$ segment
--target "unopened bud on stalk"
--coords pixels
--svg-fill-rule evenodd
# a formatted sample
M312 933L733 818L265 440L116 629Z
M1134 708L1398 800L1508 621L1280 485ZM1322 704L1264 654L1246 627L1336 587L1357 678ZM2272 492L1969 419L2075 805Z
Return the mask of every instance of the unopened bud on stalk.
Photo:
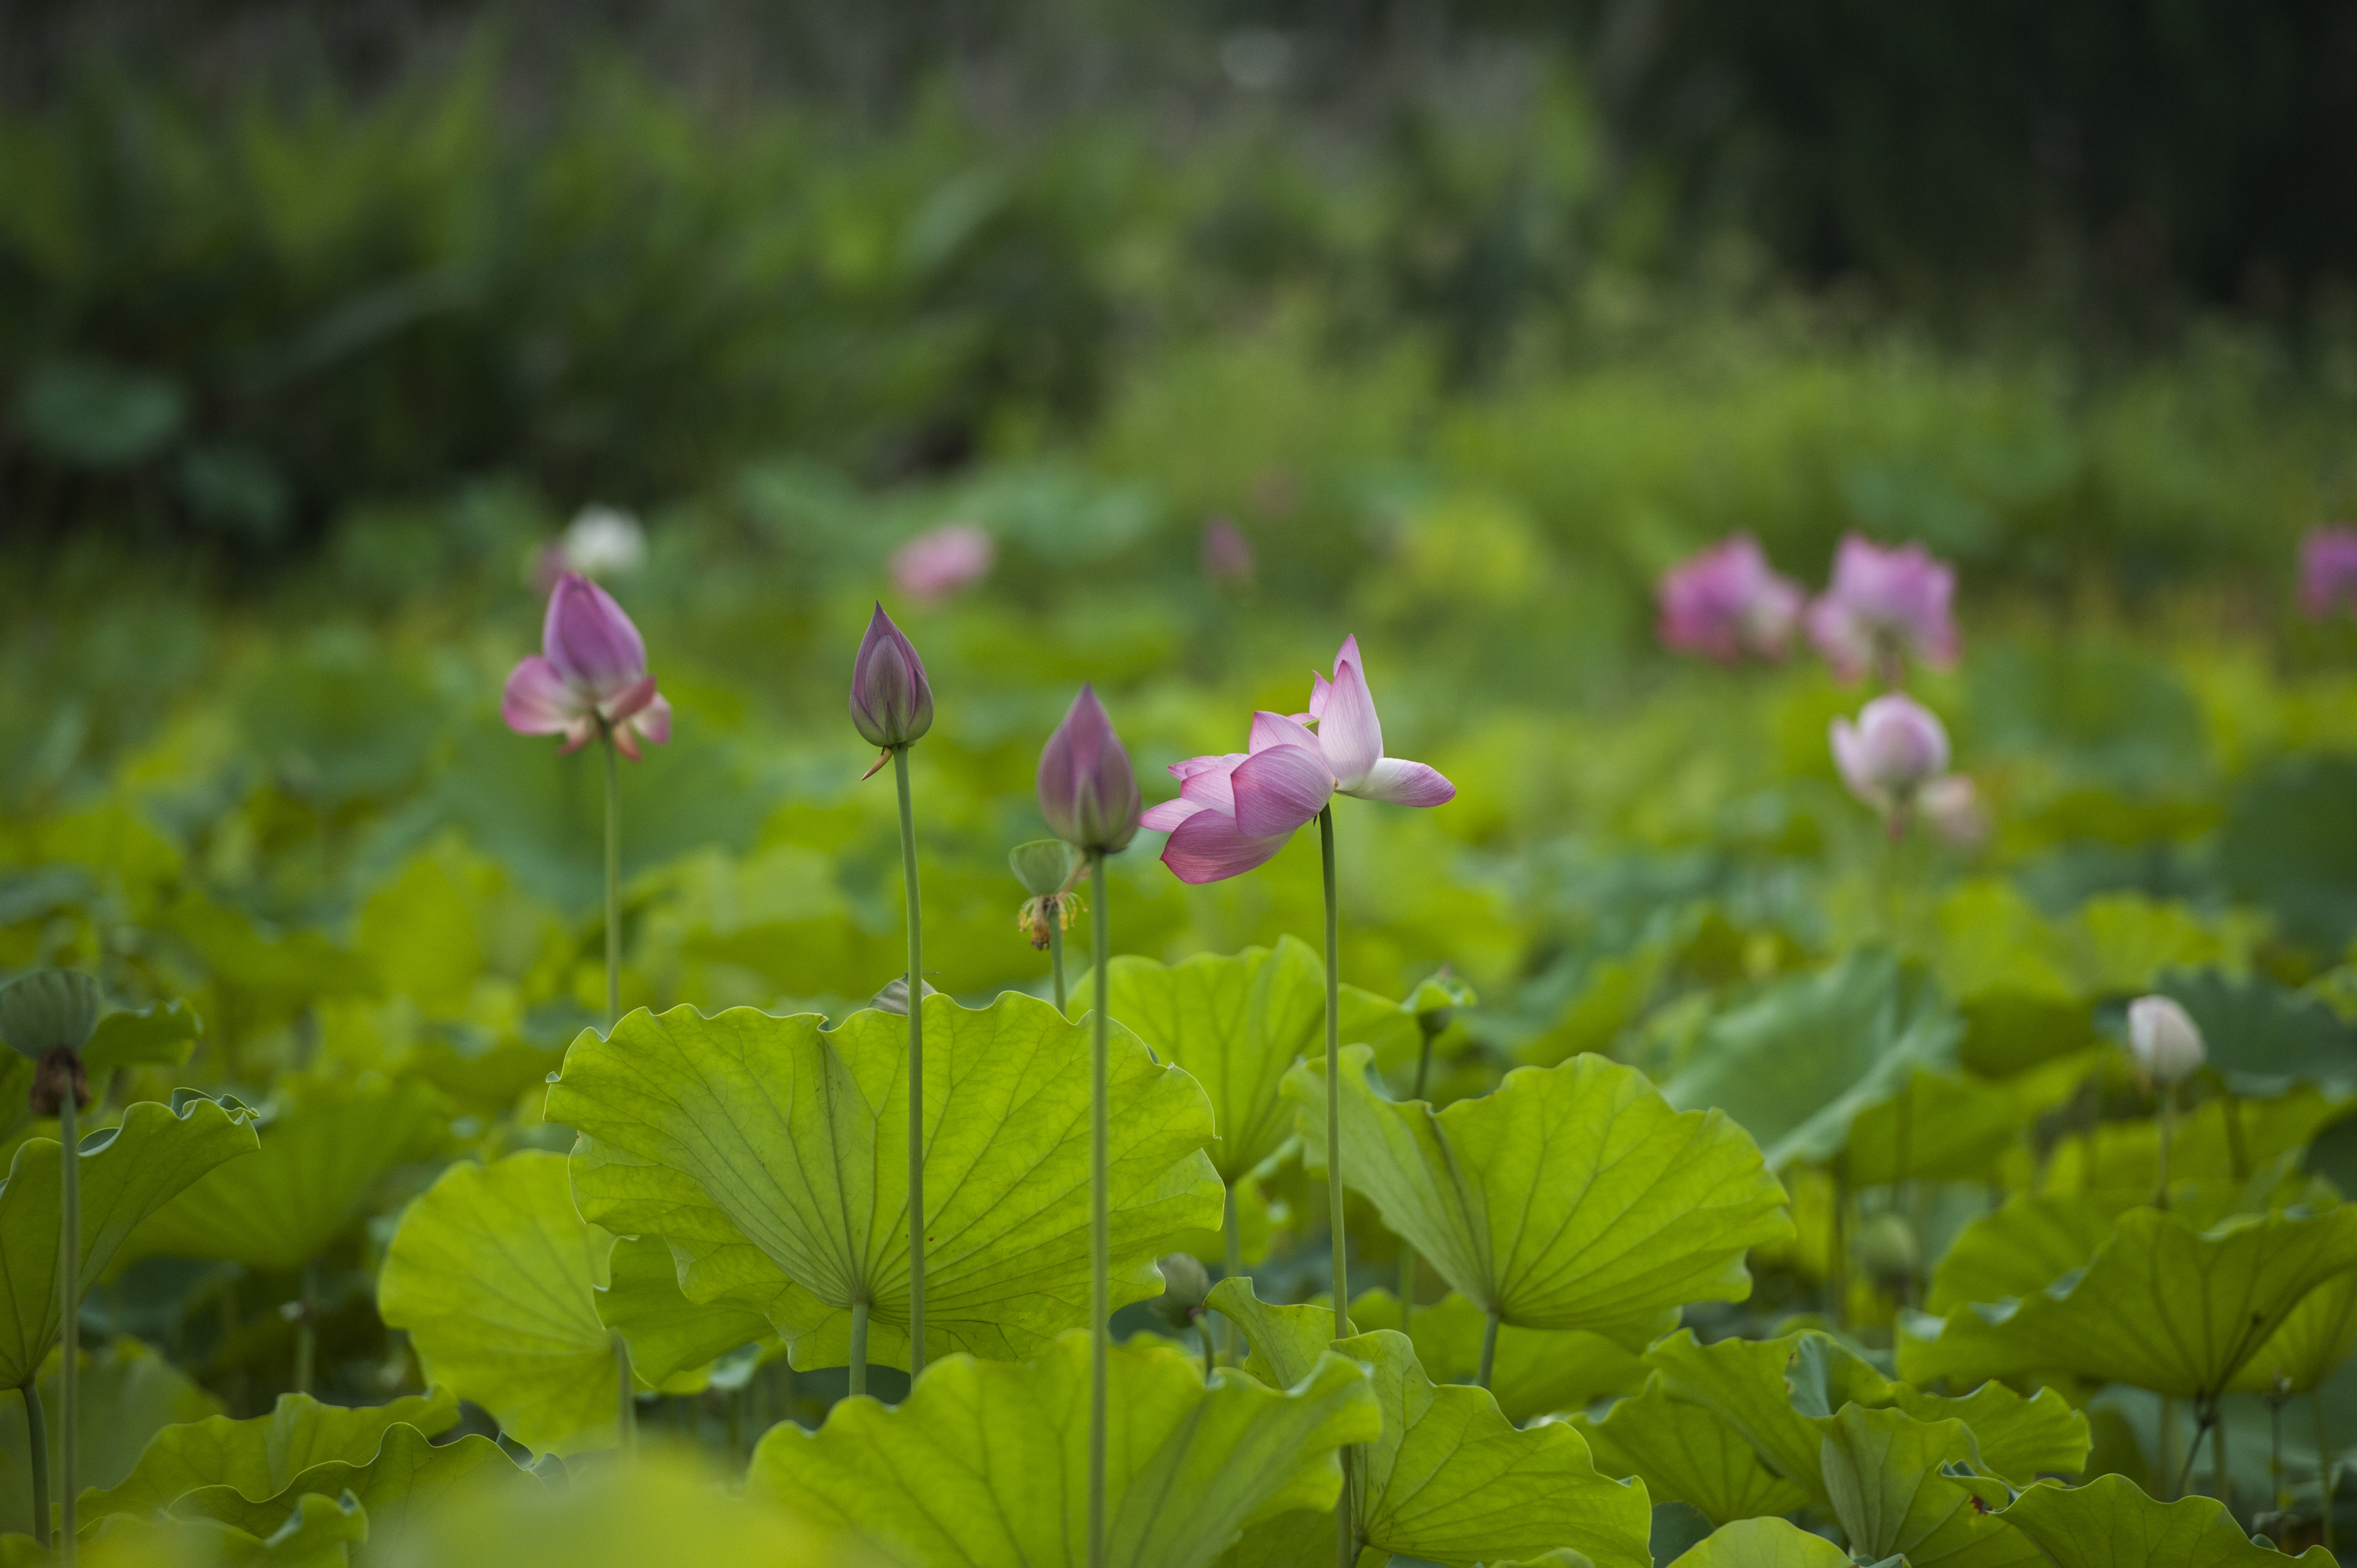
M2182 1006L2173 998L2158 994L2143 996L2128 1004L2129 1047L2140 1071L2158 1084L2173 1085L2198 1070L2207 1057L2201 1030Z
M1946 731L1933 714L1903 693L1889 693L1866 703L1855 723L1844 716L1833 719L1830 730L1831 749L1841 779L1856 797L1893 818L1908 810L1920 789L1946 770L1950 753Z
M1172 1253L1157 1261L1165 1283L1165 1292L1151 1304L1157 1316L1172 1328L1184 1330L1202 1315L1211 1283L1204 1264L1189 1253Z
M1868 1218L1859 1230L1857 1244L1858 1261L1867 1273L1886 1289L1913 1280L1921 1265L1921 1249L1912 1229L1901 1214L1886 1209Z
M877 604L857 652L849 697L849 711L859 735L869 743L886 751L912 743L928 733L933 717L933 702L920 658L909 639Z
M1043 750L1037 777L1038 798L1042 813L1053 833L1083 853L1115 854L1129 843L1138 829L1143 800L1132 764L1092 687L1085 684Z

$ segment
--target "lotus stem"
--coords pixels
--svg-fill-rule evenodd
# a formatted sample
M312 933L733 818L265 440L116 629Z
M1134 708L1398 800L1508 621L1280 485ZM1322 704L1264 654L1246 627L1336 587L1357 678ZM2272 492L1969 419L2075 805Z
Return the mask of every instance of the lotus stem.
M620 850L619 776L618 753L609 730L603 735L605 782L605 854L604 907L606 953L607 1029L609 1036L619 1021L621 950L619 886L619 867Z
M2158 1148L2158 1179L2154 1206L2164 1212L2169 1208L2169 1170L2175 1107L2174 1084L2164 1081L2159 1088Z
M1243 1251L1240 1227L1240 1213L1235 1181L1223 1183L1223 1278L1243 1277ZM1241 1331L1232 1320L1224 1320L1223 1335L1231 1356L1241 1365Z
M317 1264L314 1262L306 1264L301 1272L297 1312L293 1387L296 1392L307 1395L313 1392L317 1354Z
M1846 1329L1848 1272L1846 1211L1848 1197L1846 1157L1837 1154L1830 1165L1832 1186L1831 1234L1827 1268L1828 1316L1836 1332Z
M1326 1133L1333 1304L1333 1338L1347 1337L1348 1279L1342 1162L1340 1144L1339 977L1337 873L1331 800L1318 813L1323 869L1325 923L1324 927L1326 1063Z
M59 1420L60 1560L70 1568L78 1555L77 1523L79 1413L79 1352L81 1187L78 1153L77 1095L70 1079L59 1101L60 1155L60 1324Z
M50 1547L52 1521L48 1474L48 1448L43 1407L38 1388L38 1369L21 1388L27 1432L35 1540L46 1551Z
M2171 1501L2184 1497L2194 1460L2200 1452L2203 1438L2211 1433L2216 1422L2214 1407L2208 1402L2197 1400L2195 1406L2196 1430L2178 1468L2172 1490Z
M1478 1366L1476 1381L1480 1387L1488 1390L1491 1385L1497 1341L1501 1321L1501 1315L1499 1309L1493 1307L1487 1315Z
M855 1398L866 1393L868 1330L870 1307L866 1301L861 1300L852 1304L851 1341L848 1360L849 1394Z
M611 1330L611 1342L619 1381L617 1447L626 1456L635 1453L637 1431L637 1414L633 1369L628 1342L619 1329Z
M1211 1384L1218 1362L1210 1325L1206 1319L1200 1317L1195 1321L1204 1359L1204 1379L1207 1386Z
M2232 1517L2233 1503L2229 1460L2227 1430L2222 1409L2214 1413L2210 1426L2212 1448L2212 1485L2217 1498Z
M1068 1001L1063 950L1061 916L1060 911L1049 920L1049 935L1053 996L1056 1008L1060 1015L1066 1013Z
M908 746L893 748L907 905L907 995L909 1079L909 1328L911 1381L922 1374L926 1362L924 1274L925 1265L925 1211L923 1173L926 1135L923 1110L921 934L920 890L908 758Z
M1418 1255L1412 1243L1402 1237L1398 1289L1402 1334L1410 1334L1415 1304ZM1426 1099L1434 1044L1437 1032L1419 1018L1421 1039L1419 1058L1412 1099L1421 1101Z
M1108 1044L1110 929L1104 856L1101 849L1089 852L1092 908L1094 1002L1092 1022L1091 1270L1092 1379L1091 1385L1088 1519L1089 1568L1107 1568L1106 1456L1108 1424L1107 1395L1110 1328Z
M2269 1469L2270 1491L2270 1510L2278 1514L2287 1511L2286 1491L2283 1480L2283 1409L2287 1395L2279 1378L2276 1390L2270 1397L2271 1444ZM2277 1525L2276 1533L2280 1534L2281 1527Z
M2157 1477L2165 1487L2178 1477L2179 1471L2176 1454L2177 1402L2173 1398L2165 1397L2160 1401L2157 1438ZM2169 1489L2158 1500L2165 1502L2178 1500L2179 1489Z
M2337 1468L2330 1446L2321 1386L2310 1391L2309 1401L2312 1415L2317 1457L2322 1543L2329 1554L2335 1554L2334 1496L2337 1489Z

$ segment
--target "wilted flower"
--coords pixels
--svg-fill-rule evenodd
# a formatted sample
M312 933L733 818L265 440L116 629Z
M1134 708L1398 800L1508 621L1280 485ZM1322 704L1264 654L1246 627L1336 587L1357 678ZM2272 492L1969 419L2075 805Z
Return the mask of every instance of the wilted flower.
M1212 517L1205 521L1201 540L1201 558L1204 573L1215 582L1233 585L1250 585L1254 575L1255 561L1250 543L1233 522L1225 517Z
M2312 618L2322 619L2340 609L2357 614L2357 525L2341 524L2311 529L2303 539L2300 596L2303 607Z
M1181 880L1196 885L1219 880L1255 868L1272 857L1296 830L1316 817L1334 793L1419 807L1439 806L1454 797L1454 785L1429 766L1384 756L1379 719L1362 672L1360 650L1353 636L1338 651L1332 682L1315 675L1308 714L1290 716L1265 712L1254 714L1246 753L1193 757L1169 768L1181 783L1181 795L1147 811L1141 825L1171 833L1161 858Z
M1043 750L1037 776L1037 792L1041 812L1054 834L1085 853L1116 853L1129 843L1138 826L1141 799L1132 763L1091 685L1084 685Z
M1846 787L1860 800L1892 819L1894 833L1899 831L1903 814L1915 802L1920 790L1947 769L1950 745L1943 725L1929 710L1902 693L1889 693L1867 702L1856 721L1835 716L1830 726L1831 746L1836 767Z
M1009 865L1029 897L1018 908L1017 926L1038 950L1049 947L1052 930L1069 930L1084 900L1072 886L1087 862L1062 840L1050 838L1017 845L1009 854Z
M2156 1082L2169 1086L2190 1075L2201 1066L2207 1054L2199 1026L2175 998L2152 993L2134 1000L2127 1009L2130 1051L2141 1071Z
M894 553L889 568L896 589L921 605L931 605L979 581L989 573L996 553L991 534L970 523L946 523L909 541Z
M888 753L893 748L911 744L928 732L933 717L933 702L921 660L912 644L886 614L877 603L856 655L849 698L849 711L861 737Z
M1807 626L1812 641L1843 681L1854 681L1871 668L1880 671L1887 682L1894 683L1903 656L1910 655L1937 669L1951 665L1958 653L1958 634L1952 616L1954 569L1932 558L1920 542L1886 550L1854 533L1844 538L1836 556L1832 585L1807 608Z
M1663 574L1656 586L1659 639L1670 648L1729 663L1747 654L1768 659L1781 659L1801 615L1805 596L1799 585L1775 573L1755 538L1739 533L1678 564Z
M1991 825L1973 779L1962 774L1951 774L1934 779L1921 788L1916 803L1922 818L1943 842L1957 849L1971 850L1987 839Z
M660 745L670 737L671 711L647 671L644 643L630 618L603 589L577 573L566 572L552 592L544 621L543 654L523 658L509 675L501 714L509 727L522 734L562 734L567 754L603 732L626 758L639 759L638 736Z

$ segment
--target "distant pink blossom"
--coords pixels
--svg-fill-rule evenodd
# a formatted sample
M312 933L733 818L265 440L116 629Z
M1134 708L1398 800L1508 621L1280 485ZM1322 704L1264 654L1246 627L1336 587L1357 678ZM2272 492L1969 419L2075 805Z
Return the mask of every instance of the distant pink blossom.
M1917 794L1917 807L1923 821L1940 839L1954 849L1968 851L1977 848L1988 838L1992 826L1974 780L1965 774L1946 774L1923 785Z
M1950 754L1948 736L1936 715L1907 695L1894 692L1867 702L1854 723L1846 717L1835 716L1830 726L1831 749L1842 780L1856 797L1893 820L1895 832L1900 829L1900 819L1915 802L1919 791L1947 770Z
M1952 613L1954 568L1932 557L1920 542L1885 549L1853 532L1844 538L1836 555L1832 584L1807 609L1809 638L1844 682L1855 681L1872 668L1894 685L1907 655L1935 668L1947 669L1957 658L1959 639Z
M1182 881L1198 885L1227 878L1254 868L1271 859L1297 830L1318 816L1335 793L1418 807L1437 806L1454 798L1454 785L1427 765L1384 756L1379 719L1361 668L1361 655L1354 637L1347 639L1335 659L1332 681L1315 675L1307 714L1254 714L1246 753L1198 757L1171 766L1169 771L1182 782L1180 796L1146 811L1139 825L1170 833L1161 858Z
M890 573L896 590L922 606L936 603L986 577L995 560L995 544L989 532L970 523L948 523L929 531L900 546L891 557Z
M1775 573L1755 538L1740 533L1685 559L1663 574L1655 586L1659 608L1658 635L1664 645L1678 651L1699 654L1726 663L1748 655L1771 660L1784 656L1806 596L1799 585Z
M2357 525L2339 524L2310 529L2303 540L2300 597L2304 610L2312 618L2320 620L2341 609L2357 615Z
M1249 542L1234 523L1225 517L1213 517L1206 521L1201 536L1201 564L1206 575L1217 583L1236 585L1250 584L1255 575L1255 558Z
M510 674L503 695L502 718L518 734L562 734L564 752L573 752L603 732L625 758L639 759L639 737L658 745L668 741L672 712L648 671L644 642L632 622L606 591L578 573L566 572L556 581L544 620L544 652L522 659Z

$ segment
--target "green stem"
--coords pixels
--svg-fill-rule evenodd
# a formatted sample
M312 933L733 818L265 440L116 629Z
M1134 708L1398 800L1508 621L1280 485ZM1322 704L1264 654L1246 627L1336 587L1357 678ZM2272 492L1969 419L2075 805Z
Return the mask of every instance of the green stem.
M1060 1015L1066 1013L1068 1001L1063 950L1061 910L1050 912L1049 918L1049 933L1052 986L1055 1006Z
M1239 1208L1234 1182L1223 1183L1223 1242L1224 1250L1223 1278L1243 1277L1243 1252L1240 1230ZM1223 1319L1225 1326L1223 1334L1230 1354L1241 1365L1241 1331L1232 1321Z
M1344 1190L1340 1132L1339 966L1337 873L1331 799L1318 812L1323 877L1325 920L1324 925L1327 1128L1326 1133L1333 1304L1333 1338L1347 1337L1348 1279ZM1337 1514L1338 1568L1353 1568L1357 1556L1354 1500L1348 1477L1348 1450L1344 1451L1346 1478Z
M2157 1479L2165 1486L2179 1475L2176 1452L2177 1423L2177 1402L2172 1398L2165 1397L2160 1401L2157 1438ZM2165 1502L2176 1500L2179 1493L2171 1489L2157 1499Z
M606 790L605 835L605 905L607 1028L609 1035L619 1019L619 977L621 963L621 929L619 915L619 870L620 849L619 779L618 753L609 731L603 736Z
M2174 1112L2174 1084L2163 1083L2159 1089L2158 1179L2154 1206L2164 1212L2169 1208L2169 1170L2173 1133Z
M907 746L894 748L907 908L909 1107L909 1348L911 1382L922 1373L926 1365L924 1191L925 1126L923 1110L921 940L920 906Z
M79 1414L79 1313L81 1295L80 1273L81 1186L79 1166L76 1092L69 1078L59 1109L61 1165L60 1215L60 1360L59 1392L60 1559L70 1567L77 1556L77 1512Z
M2325 1408L2320 1387L2310 1391L2309 1400L2313 1422L2319 1475L2320 1520L2323 1544L2329 1554L2335 1554L2334 1498L2337 1469L2330 1445Z
M619 1386L617 1412L618 1422L618 1449L626 1456L635 1452L637 1431L637 1405L633 1368L627 1341L619 1330L613 1330L610 1335Z
M2284 1394L2278 1392L2269 1399L2271 1421L2271 1450L2269 1468L2270 1487L2270 1510L2278 1513L2286 1511L2287 1501L2283 1481L2283 1420Z
M1401 1316L1401 1333L1410 1333L1415 1297L1418 1256L1412 1243L1401 1237L1398 1294ZM1419 1021L1421 1042L1419 1059L1412 1099L1420 1101L1426 1100L1434 1043L1438 1032Z
M1484 1389L1489 1389L1491 1383L1497 1341L1501 1320L1500 1310L1493 1308L1487 1314L1477 1373L1477 1384Z
M317 1352L317 1262L307 1263L301 1272L294 1375L294 1391L308 1395L313 1392Z
M1108 1183L1109 1179L1108 1054L1110 929L1104 855L1099 849L1089 852L1092 910L1094 1000L1092 1034L1091 1282L1092 1380L1091 1384L1088 1519L1089 1568L1107 1568L1106 1456L1108 1424L1107 1394L1110 1326Z
M855 1397L866 1393L868 1334L870 1307L866 1301L860 1300L852 1305L851 1340L848 1361L849 1394Z
M1203 1317L1197 1317L1196 1326L1204 1359L1204 1377L1207 1386L1211 1383L1218 1361L1209 1321Z
M35 1540L46 1551L51 1544L52 1521L48 1471L49 1453L37 1370L22 1387L27 1429Z
M2214 1413L2211 1426L2211 1434L2213 1490L2217 1498L2232 1517L2233 1503L2230 1472L2226 1425L2222 1410Z
M2196 1430L2179 1467L2172 1489L2172 1499L2183 1498L2194 1461L2200 1452L2203 1439L2212 1431L2215 1417L2198 1399L2195 1405Z
M1846 1213L1848 1197L1846 1159L1837 1155L1831 1165L1832 1194L1831 1237L1828 1262L1829 1317L1836 1331L1846 1328L1848 1270Z

